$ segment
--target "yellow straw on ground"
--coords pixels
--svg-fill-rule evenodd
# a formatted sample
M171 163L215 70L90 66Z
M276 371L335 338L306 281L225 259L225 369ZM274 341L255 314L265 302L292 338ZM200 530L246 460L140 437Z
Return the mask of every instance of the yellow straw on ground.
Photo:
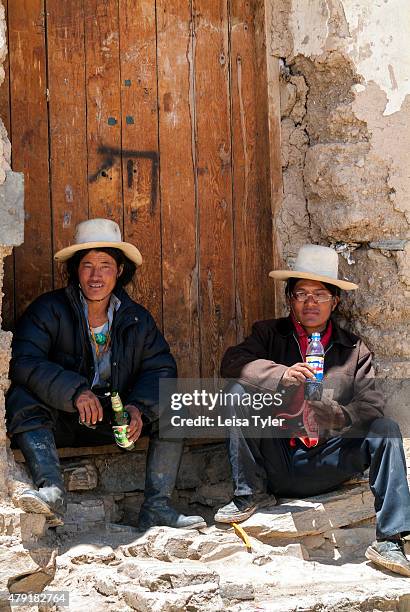
M247 552L251 553L252 551L252 547L249 538L244 530L241 526L236 523L232 523L232 526L237 536L241 538L245 545L247 550Z

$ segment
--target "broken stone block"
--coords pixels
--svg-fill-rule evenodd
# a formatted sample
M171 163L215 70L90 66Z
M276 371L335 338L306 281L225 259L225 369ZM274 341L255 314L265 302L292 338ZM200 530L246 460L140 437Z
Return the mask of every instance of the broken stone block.
M65 519L67 523L70 522L78 523L85 522L103 522L105 519L105 513L104 504L102 499L85 499L77 502L72 501L67 503L67 510Z
M308 551L304 545L299 543L292 543L282 547L273 547L273 554L278 555L285 556L289 556L297 558L304 560L309 560L310 556Z
M186 561L173 564L155 560L149 560L139 561L135 559L128 559L118 566L117 570L119 574L123 574L137 581L141 586L153 591L165 591L198 584L210 583L219 584L219 575L213 570L201 563L194 561Z
M195 584L177 589L175 593L181 597L185 597L185 603L184 610L190 610L193 612L212 612L221 611L225 609L220 593L219 584L212 582L211 583Z
M177 481L177 489L195 489L205 483L210 483L212 484L224 481L230 482L230 468L224 443L217 443L201 448L191 448L186 452L183 455Z
M191 501L215 508L226 504L232 498L232 487L229 483L222 482L215 484L204 484L197 489L191 497Z
M168 529L161 530L148 544L146 549L149 555L159 560L168 561L172 561L176 559L186 559L188 556L188 550L193 541L199 535L193 530L185 530L181 533L179 529Z
M107 571L102 570L97 577L93 587L101 594L107 596L117 595L118 591L118 585L122 583L126 584L129 582L128 579L113 572L111 568Z
M0 514L0 535L4 535L9 536L17 534L20 528L20 518L22 513L14 508L2 507Z
M320 535L313 535L307 536L303 538L303 543L307 550L314 550L321 547L325 542L325 538L322 534Z
M333 548L333 559L342 559L345 563L363 555L366 549L375 539L375 531L374 526L365 526L336 529L323 534L325 539ZM321 551L318 548L318 553Z
M114 499L113 495L104 495L103 499L103 503L105 516L105 522L114 523L119 521L124 517L124 513L119 507L118 503Z
M223 603L219 595L219 587L213 583L208 584L194 585L175 589L171 592L152 592L138 586L127 586L122 588L120 592L125 602L134 610L141 612L180 612L183 610L189 610L193 612L220 610L224 609Z
M208 460L205 469L205 480L212 484L213 484L225 481L227 484L231 485L231 469L225 444L223 443L215 447L214 446L207 450ZM229 497L230 488L228 485L227 489ZM205 482L202 475L201 483Z
M99 458L95 460L96 465L99 475L99 481L101 486L106 492L113 493L121 493L133 491L143 491L145 487L145 453L136 453L123 453L119 455L111 455L106 458Z
M227 558L233 555L245 551L245 545L235 534L224 531L216 531L197 536L190 545L188 549L188 558L195 560L199 560L204 563Z
M199 486L200 486L203 481L203 473L204 463L202 455L190 449L188 451L183 453L180 468L178 474L176 485L177 489L194 489Z
M198 535L194 530L188 530L176 529L165 527L153 527L133 542L121 547L122 552L126 556L145 558L149 557L163 561L171 561L175 559L184 559L189 556L188 549Z
M241 581L238 580L234 582L230 581L221 581L220 586L220 594L223 599L234 600L253 600L255 596L254 588L251 582Z
M11 593L18 593L41 592L54 578L56 567L56 557L57 551L53 549L38 547L27 549L20 545L9 548L0 548L0 591L8 590Z
M355 487L351 490L345 489L303 500L287 500L276 506L263 508L241 524L248 534L270 544L275 538L291 537L292 538L318 534L340 527L358 523L375 515L373 495L366 485Z
M275 544L273 545L264 544L255 538L249 537L252 547L253 558L252 562L254 565L261 566L265 565L280 557L291 557L304 560L310 560L309 552L305 546L301 543L284 543L287 541L279 539L280 545L276 540L271 542Z
M118 512L122 512L122 521L128 525L134 526L138 526L138 521L140 508L143 502L144 496L142 492L135 493L126 493L122 499L118 501L117 508L118 506Z
M21 537L23 544L34 542L40 538L44 536L46 529L46 516L41 514L29 513L21 513L20 518L20 527Z
M63 473L67 491L91 490L97 487L98 481L98 473L95 465L90 462L76 466L64 468Z
M113 550L110 546L99 546L91 544L80 544L73 547L66 553L62 556L76 565L83 564L89 564L93 563L102 564L110 564L117 559Z

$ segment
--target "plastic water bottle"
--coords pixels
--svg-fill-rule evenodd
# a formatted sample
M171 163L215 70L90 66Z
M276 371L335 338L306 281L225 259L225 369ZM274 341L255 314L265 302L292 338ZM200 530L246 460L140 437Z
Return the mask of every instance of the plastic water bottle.
M324 348L320 340L320 333L313 332L306 353L306 363L311 366L314 371L315 379L306 378L304 392L305 399L310 400L320 400L322 396L323 386L324 362Z

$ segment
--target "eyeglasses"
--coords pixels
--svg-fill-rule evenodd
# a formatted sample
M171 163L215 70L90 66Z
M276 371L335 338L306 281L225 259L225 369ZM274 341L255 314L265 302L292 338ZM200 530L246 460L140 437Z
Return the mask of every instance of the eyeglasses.
M309 293L304 291L294 291L292 294L296 301L301 302L306 302L310 295L315 303L324 303L332 300L334 296L326 292Z

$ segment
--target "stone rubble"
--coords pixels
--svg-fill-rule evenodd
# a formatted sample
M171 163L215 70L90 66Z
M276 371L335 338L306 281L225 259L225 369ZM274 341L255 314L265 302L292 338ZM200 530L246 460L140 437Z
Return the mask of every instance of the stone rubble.
M269 611L288 612L294 611L375 610L405 612L410 606L410 584L408 579L378 570L364 559L364 551L374 538L374 512L364 482L328 494L303 500L281 500L279 505L265 507L242 524L251 542L251 553L229 525L209 526L201 530L180 530L157 526L144 533L129 525L95 522L93 530L73 532L65 527L46 531L44 518L18 512L12 535L1 535L0 560L0 590L38 588L47 591L70 591L70 610L116 611L165 612ZM4 512L3 525L12 524ZM40 606L30 610L47 610ZM52 610L66 610L57 606Z

